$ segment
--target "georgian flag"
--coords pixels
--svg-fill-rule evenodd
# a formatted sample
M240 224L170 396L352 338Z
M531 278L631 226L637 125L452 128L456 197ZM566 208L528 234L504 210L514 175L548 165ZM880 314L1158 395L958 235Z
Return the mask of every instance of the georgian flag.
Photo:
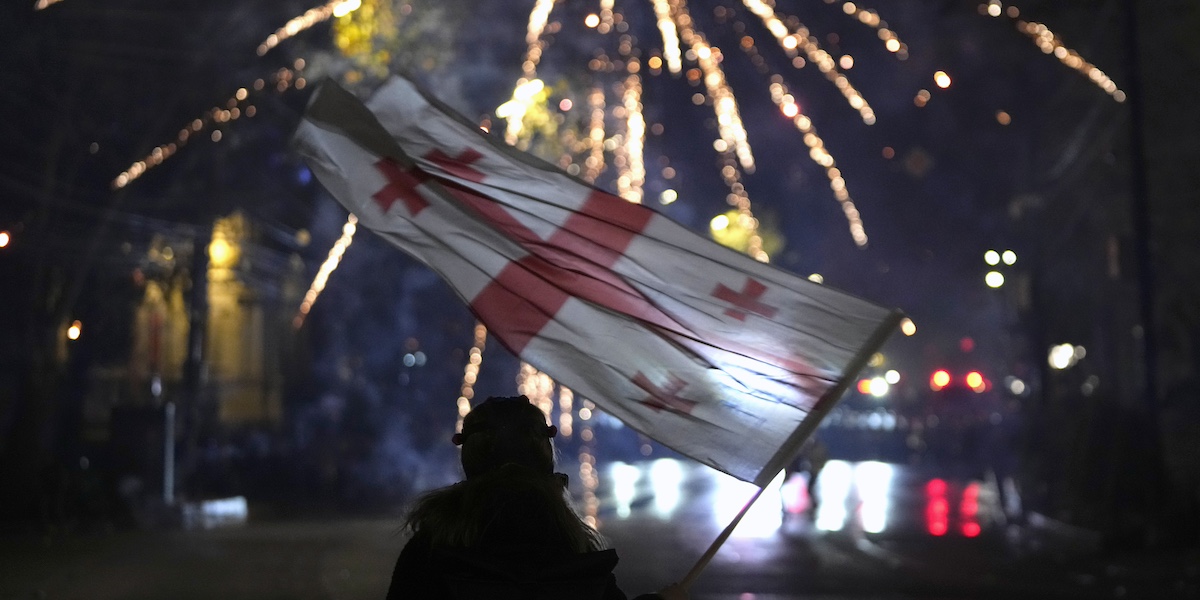
M650 209L589 186L553 166L493 139L401 77L393 77L364 104L334 82L325 82L315 94L294 138L320 182L365 226L442 275L504 347L648 437L737 478L764 486L785 466L867 360L895 328L902 315L762 263L703 238Z

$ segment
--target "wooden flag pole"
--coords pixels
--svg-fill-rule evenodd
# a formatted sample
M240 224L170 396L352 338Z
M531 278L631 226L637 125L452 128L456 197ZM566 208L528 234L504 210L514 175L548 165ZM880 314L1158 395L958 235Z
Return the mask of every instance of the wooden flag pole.
M762 494L767 486L760 487L746 504L714 541L685 577L679 585L686 590L700 574L715 555L719 549L731 535L733 531L752 506Z

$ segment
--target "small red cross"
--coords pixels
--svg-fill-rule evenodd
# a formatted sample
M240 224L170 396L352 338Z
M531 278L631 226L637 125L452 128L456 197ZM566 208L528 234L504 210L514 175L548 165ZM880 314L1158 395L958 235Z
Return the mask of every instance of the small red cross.
M735 305L725 310L723 314L743 322L749 311L771 319L777 312L776 308L757 301L768 288L757 280L748 278L741 292L737 292L719 283L711 294L715 297Z
M451 174L472 182L481 182L485 177L484 173L472 168L471 164L484 156L472 148L468 148L459 153L458 157L450 157L440 150L435 148L424 156L424 158L438 165Z
M654 385L642 372L638 372L632 380L634 384L648 393L649 397L640 401L640 403L657 411L664 409L681 414L690 414L698 402L690 399L679 397L678 392L687 386L687 382L671 372L668 376L669 382L661 388Z
M429 179L429 175L415 166L409 169L402 169L394 159L384 158L375 163L375 167L383 174L387 181L384 187L372 196L385 214L397 200L402 200L413 218L429 205L414 188ZM469 147L456 157L451 157L439 149L435 149L427 153L424 158L438 165L451 174L473 182L480 182L486 177L483 173L471 167L471 164L484 156L477 151Z
M427 207L428 203L415 188L429 178L426 174L414 168L409 170L403 169L393 158L383 158L373 165L383 174L387 181L384 187L371 196L385 214L397 200L402 200L407 208L411 216L415 217L420 211Z

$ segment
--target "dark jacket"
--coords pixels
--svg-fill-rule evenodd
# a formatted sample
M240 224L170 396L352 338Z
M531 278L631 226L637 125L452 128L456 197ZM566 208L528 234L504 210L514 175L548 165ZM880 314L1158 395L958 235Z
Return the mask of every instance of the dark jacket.
M403 548L394 570L386 600L626 600L625 594L618 588L612 571L619 560L614 549L582 553L548 552L531 547L511 547L500 553L487 553L475 550L433 548L428 537L419 533ZM658 595L643 595L634 600L653 600Z

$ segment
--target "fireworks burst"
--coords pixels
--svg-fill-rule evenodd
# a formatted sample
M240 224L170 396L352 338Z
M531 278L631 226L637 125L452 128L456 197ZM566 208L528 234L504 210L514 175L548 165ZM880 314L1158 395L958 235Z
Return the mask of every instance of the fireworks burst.
M663 42L660 50L643 62L634 36L621 35L615 62L602 54L589 63L594 78L586 95L586 116L578 142L566 146L582 156L582 169L568 153L561 162L568 171L594 183L609 166L605 155L612 152L617 193L631 202L642 202L646 175L644 156L647 125L643 112L644 65L653 76L663 67L671 74L681 74L704 91L693 96L697 103L712 106L718 134L712 145L720 157L720 176L729 190L726 201L736 209L738 223L748 234L746 252L760 261L768 261L743 178L755 171L755 161L737 99L722 66L723 52L700 31L684 0L651 0L656 28ZM113 189L124 188L178 152L186 143L209 130L208 139L221 141L220 126L255 114L254 94L272 91L282 92L305 87L303 59L237 91L223 104L212 108L183 127L172 141L159 145L112 180ZM780 15L768 0L742 0L743 6L760 20L796 70L813 64L869 126L876 122L875 111L843 72L853 66L853 58L843 54L840 64L796 16ZM545 33L558 25L551 21L555 0L537 0L529 16L525 37L526 49L511 99L496 109L495 116L506 120L504 136L508 143L520 146L530 138L525 122L535 104L547 101L551 92L536 73L547 47ZM863 248L867 243L867 233L844 176L809 116L803 112L780 75L774 74L768 87L773 104L789 119L809 150L809 158L823 169L845 217L854 243ZM983 15L1008 18L1042 50L1089 79L1117 102L1125 101L1125 92L1106 74L1064 44L1045 24L1021 19L1018 9L991 0L979 7ZM589 524L598 525L593 421L596 405L558 386L559 428L569 437L578 414L580 478L584 486L584 511ZM257 55L264 56L281 43L331 18L347 16L362 6L363 0L332 0L292 19L258 44ZM299 328L352 242L357 219L351 214L300 305L293 324ZM875 10L850 2L840 2L841 12L874 31L886 50L903 61L910 49ZM471 405L488 330L477 322L457 402L458 426ZM553 411L554 381L527 364L522 366L520 388L549 414ZM628 23L610 0L599 0L599 13L587 15L583 24L601 34L626 31ZM621 73L618 92L609 100L602 77L606 73ZM757 42L746 34L739 41L743 50L753 49ZM949 76L939 72L934 82L943 89L949 85ZM33 9L42 10L62 0L38 0ZM918 106L929 100L929 92L922 89L917 98ZM618 132L608 132L610 113Z
M687 73L689 80L704 83L704 102L711 104L717 118L719 138L713 146L724 155L732 155L737 161L724 160L720 175L730 190L727 201L739 211L741 224L750 230L748 253L767 261L741 173L754 171L754 160L734 93L721 70L721 50L709 43L695 27L684 0L651 0L662 41L662 59L654 55L648 64L655 73L664 60L669 73L682 73L684 55L699 67ZM613 137L623 143L608 148L604 128L606 105L602 86L596 85L587 98L591 114L586 141L587 154L582 175L591 182L605 169L604 152L615 150L619 156L618 193L631 200L641 200L645 171L640 140L644 138L645 124L640 105L642 79L635 49L622 48L627 72L621 101L615 105L625 113L624 132ZM256 114L251 94L268 90L302 89L307 81L301 76L304 60L299 58L292 69L281 69L232 95L224 104L212 108L182 127L174 140L158 145L111 180L113 189L122 189L178 152L187 143L211 128L210 139L220 141L223 135L218 126ZM859 113L865 124L875 123L875 115L869 104L838 68L837 62L796 17L779 15L765 0L742 0L745 7L759 18L797 68L813 63ZM538 0L530 14L525 38L527 49L522 65L523 76L514 88L513 98L496 111L506 121L505 139L514 144L521 136L528 107L545 88L535 73L545 47L544 36L555 4L554 0ZM980 13L992 17L1006 16L1043 51L1089 79L1119 103L1127 96L1108 75L1067 46L1045 24L1020 19L1019 9L994 0L980 6ZM776 85L784 85L775 76L771 88L772 99L804 137L811 158L825 169L832 191L844 210L855 243L864 247L867 237L861 218L846 189L845 180L812 124L812 118L802 113L786 91L776 93ZM333 0L293 18L269 36L256 49L262 56L284 41L330 18L346 16L362 6L362 0ZM842 11L862 24L874 28L887 50L904 59L909 49L875 10L850 2L841 2ZM599 14L588 15L584 24L602 33L611 32L622 17L614 11L612 0L601 0ZM33 9L42 10L62 0L37 0ZM916 103L928 102L928 92L921 90ZM681 53L681 42L690 49ZM837 4L839 0L826 0L826 4Z

